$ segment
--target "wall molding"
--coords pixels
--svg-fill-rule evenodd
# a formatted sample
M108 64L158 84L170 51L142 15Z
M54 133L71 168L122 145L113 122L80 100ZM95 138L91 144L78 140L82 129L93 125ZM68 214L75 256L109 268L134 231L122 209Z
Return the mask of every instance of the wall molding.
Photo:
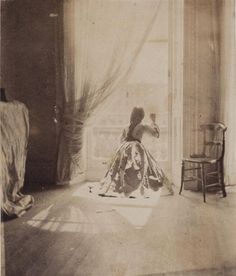
M183 154L183 56L184 42L183 38L184 30L184 0L179 0L177 1L169 1L169 108L170 112L169 119L169 134L169 149L170 147L169 153L170 155L169 160L171 160L171 179L176 185L180 186L181 170L181 162Z

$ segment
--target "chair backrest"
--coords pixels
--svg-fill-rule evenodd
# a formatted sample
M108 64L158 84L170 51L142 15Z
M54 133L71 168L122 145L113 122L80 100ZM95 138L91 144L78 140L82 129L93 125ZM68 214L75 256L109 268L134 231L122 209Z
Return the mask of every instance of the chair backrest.
M204 155L207 157L214 158L219 160L224 158L225 148L225 133L227 129L227 127L222 123L211 123L209 124L205 124L200 126L203 131L204 144L203 149Z

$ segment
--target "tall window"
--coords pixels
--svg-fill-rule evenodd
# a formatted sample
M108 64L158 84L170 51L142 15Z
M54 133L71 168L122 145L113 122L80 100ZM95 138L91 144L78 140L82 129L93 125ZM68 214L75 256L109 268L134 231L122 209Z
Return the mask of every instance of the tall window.
M169 122L168 97L168 1L162 1L160 7L160 11L152 30L139 56L135 66L130 76L127 81L118 87L107 104L101 109L93 120L89 124L87 128L87 145L86 149L87 169L87 178L91 180L97 180L103 176L109 161L119 144L119 138L124 127L128 125L129 121L129 116L132 109L136 105L144 107L146 114L145 120L148 124L148 116L151 112L157 114L157 123L160 128L161 134L159 139L148 137L144 137L143 143L144 143L164 169L168 171L169 162L168 157Z

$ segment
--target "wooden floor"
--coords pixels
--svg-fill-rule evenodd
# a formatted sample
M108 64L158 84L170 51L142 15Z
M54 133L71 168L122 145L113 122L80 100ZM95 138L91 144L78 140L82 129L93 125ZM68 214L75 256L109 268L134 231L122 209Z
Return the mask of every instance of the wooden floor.
M67 188L62 187L33 193L35 200L35 206L22 217L4 223L5 255L5 272L7 276L22 276L93 275L97 276L156 275L187 275L191 276L200 275L208 276L217 275L236 275L236 190L235 186L228 188L228 198L222 198L214 193L207 196L207 203L203 204L201 194L196 192L184 191L182 197L177 194L172 197L159 196L157 200L136 201L132 199L120 201L115 199L110 200L86 196L80 191L81 187L74 186Z

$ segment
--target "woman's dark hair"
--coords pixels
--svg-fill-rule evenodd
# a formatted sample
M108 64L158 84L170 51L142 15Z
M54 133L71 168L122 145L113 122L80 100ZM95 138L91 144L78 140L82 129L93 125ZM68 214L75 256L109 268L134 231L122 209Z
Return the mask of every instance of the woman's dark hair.
M126 139L126 141L131 141L133 140L132 133L134 129L143 119L145 115L144 109L141 107L134 107L131 113L130 119L130 123Z
M130 120L130 124L136 124L136 125L142 121L145 115L144 109L141 107L134 107L131 113Z

